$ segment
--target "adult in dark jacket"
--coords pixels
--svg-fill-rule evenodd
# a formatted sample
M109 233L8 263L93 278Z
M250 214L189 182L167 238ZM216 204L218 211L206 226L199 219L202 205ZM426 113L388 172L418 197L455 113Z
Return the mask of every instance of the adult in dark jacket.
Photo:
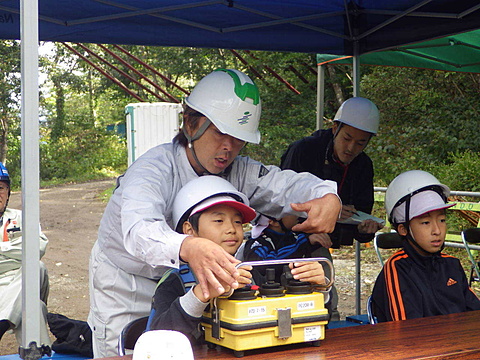
M298 172L308 172L320 178L332 180L337 183L337 191L343 203L342 207L341 216L332 234L309 234L310 243L322 245L313 255L331 258L328 248L338 248L342 245L353 245L353 239L363 242L368 242L372 240L375 234L383 225L372 220L365 220L360 223L354 224L341 223L359 211L370 214L374 204L373 178L374 174L372 160L363 152L372 137L378 132L379 120L378 108L370 100L360 97L354 97L345 101L336 113L332 128L325 130L318 130L310 136L292 143L282 157L280 167ZM332 320L339 320L339 314L337 310L338 297L334 286L331 293L332 299Z
M441 183L432 175L424 171L412 170L401 174L394 179L387 189L385 204L390 220L403 240L403 249L397 252L389 258L376 281L372 295L374 314L379 322L394 321L462 312L480 309L480 300L470 288L464 271L459 260L442 252L447 229L445 209L451 206L446 200L450 192L449 188Z
M318 130L310 136L292 143L282 157L280 167L298 172L308 172L320 178L336 181L337 185L337 191L343 203L341 219L346 220L359 210L369 214L372 210L374 201L373 180L374 173L371 159L363 152L371 137L378 132L379 116L377 107L370 100L359 97L354 97L344 102L336 114L332 128L325 130ZM368 242L372 240L376 231L380 229L382 225L372 220L366 220L358 224L344 224L337 222L334 232L330 234L310 235L316 238L316 242L327 248L331 247L338 248L342 245L353 245L353 239L363 242Z

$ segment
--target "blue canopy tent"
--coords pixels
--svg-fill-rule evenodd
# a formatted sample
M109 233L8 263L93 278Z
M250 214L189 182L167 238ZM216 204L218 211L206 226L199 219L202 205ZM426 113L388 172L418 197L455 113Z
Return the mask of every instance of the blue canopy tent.
M186 0L85 0L81 1L63 0L38 0L40 40L80 42L175 46L187 46L325 53L347 55L361 54L477 28L480 20L479 3L475 0L395 0L391 1L371 0L348 1L344 0ZM19 0L3 0L0 5L0 11L4 11L0 31L2 38L19 39Z
M24 210L24 267L23 342L20 349L21 358L36 359L43 355L39 342L39 327L40 311L38 301L39 286L38 269L39 176L38 117L38 40L68 42L83 42L175 46L187 46L325 53L354 56L354 78L358 78L358 56L365 53L479 28L480 20L480 5L477 0L351 0L180 0L5 0L0 3L0 39L22 39L22 198Z

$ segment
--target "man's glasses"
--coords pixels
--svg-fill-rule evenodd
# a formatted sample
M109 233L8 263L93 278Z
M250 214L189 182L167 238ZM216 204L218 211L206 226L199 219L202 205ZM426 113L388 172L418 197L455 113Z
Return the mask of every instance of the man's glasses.
M0 186L0 194L4 194L8 192L10 188L7 186Z

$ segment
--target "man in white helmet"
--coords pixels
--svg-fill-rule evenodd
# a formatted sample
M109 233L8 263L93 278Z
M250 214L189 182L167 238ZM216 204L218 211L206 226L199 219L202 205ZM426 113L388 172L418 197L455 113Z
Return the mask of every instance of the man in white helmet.
M470 288L463 268L459 260L442 252L447 231L446 216L446 209L454 205L446 202L451 189L441 183L430 173L419 170L411 170L398 175L388 186L385 198L385 207L390 221L402 239L403 248L390 257L377 278L372 294L372 306L378 322L393 321L448 314L476 310L480 310L480 300Z
M374 205L373 167L372 160L363 152L370 140L378 132L379 120L379 111L375 104L369 100L361 97L354 97L345 101L336 113L332 128L323 130L319 130L310 136L292 143L282 157L280 167L298 172L308 172L322 179L334 180L337 184L337 190L342 202L341 220L345 220L360 210L370 215ZM338 248L342 245L353 245L353 238L362 243L371 241L375 233L384 226L372 220L366 220L356 225L337 223L333 232L329 234L313 234L309 236L309 241L323 246L314 255L331 257L327 248ZM334 287L332 293L332 320L339 320L339 315L336 310L338 298Z
M240 71L220 69L204 77L195 87L186 101L182 130L172 142L154 147L135 161L118 181L118 185L107 206L101 222L97 241L93 247L90 262L90 305L89 323L93 332L94 357L116 356L117 340L122 328L130 321L149 314L152 297L157 281L169 267L178 268L182 261L187 262L195 274L205 297L209 296L209 286L221 292L228 286L237 287L238 271L234 268L235 258L218 245L206 239L177 233L173 230L172 209L173 200L181 187L191 180L206 174L212 174L224 177L249 198L250 205L258 211L276 217L289 213L308 217L305 222L296 226L295 230L313 233L332 232L342 204L336 194L336 183L320 180L310 174L297 174L292 171L281 171L278 167L264 165L249 158L237 156L246 142L258 143L260 139L258 128L261 110L261 103L257 87L249 77Z

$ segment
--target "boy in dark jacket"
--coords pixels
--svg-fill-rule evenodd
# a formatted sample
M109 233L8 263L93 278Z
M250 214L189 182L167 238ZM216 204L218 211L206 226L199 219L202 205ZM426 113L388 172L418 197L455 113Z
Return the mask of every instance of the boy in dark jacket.
M373 312L379 322L393 321L455 313L480 309L480 301L468 285L467 278L459 260L441 252L443 248L447 229L445 209L454 205L446 202L450 192L449 188L441 183L432 175L424 171L412 170L401 174L394 179L387 189L385 200L386 210L391 222L403 240L403 249L391 256L384 266L376 281L372 295Z
M260 214L255 221L251 233L251 237L246 241L242 256L245 261L252 261L275 260L313 257L311 252L319 246L312 241L318 234L295 233L291 228L303 220L296 215L287 215L278 220ZM285 272L284 266L280 265L275 267L276 273L276 281L282 283L287 280L282 278ZM323 291L325 304L331 314L330 289L327 291ZM265 275L265 269L260 268L256 275ZM332 275L327 272L326 276L330 279ZM318 262L316 266L321 266Z
M307 234L294 232L290 229L299 222L299 217L292 215L287 215L279 220L273 219L265 215L259 215L255 221L251 233L251 237L246 242L243 254L245 261L273 260L280 259L311 257L311 253L313 248L309 241Z
M192 236L207 238L218 244L229 254L234 255L243 241L244 234L242 224L249 222L256 216L255 211L248 206L248 198L242 193L238 191L227 181L217 176L202 176L186 184L177 195L173 204L173 221L176 226L176 231ZM172 269L167 271L159 282L153 300L152 309L147 326L147 330L155 330L159 329L180 331L189 337L193 344L202 338L199 326L203 312L212 298L222 295L218 289L209 289L210 297L205 298L199 285L197 285L193 273L190 281L184 281L189 270L188 266L184 266L179 270ZM300 280L320 284L325 284L322 266L317 263L310 263L304 262L291 271ZM242 287L251 283L251 266L238 268L240 274L238 287Z

